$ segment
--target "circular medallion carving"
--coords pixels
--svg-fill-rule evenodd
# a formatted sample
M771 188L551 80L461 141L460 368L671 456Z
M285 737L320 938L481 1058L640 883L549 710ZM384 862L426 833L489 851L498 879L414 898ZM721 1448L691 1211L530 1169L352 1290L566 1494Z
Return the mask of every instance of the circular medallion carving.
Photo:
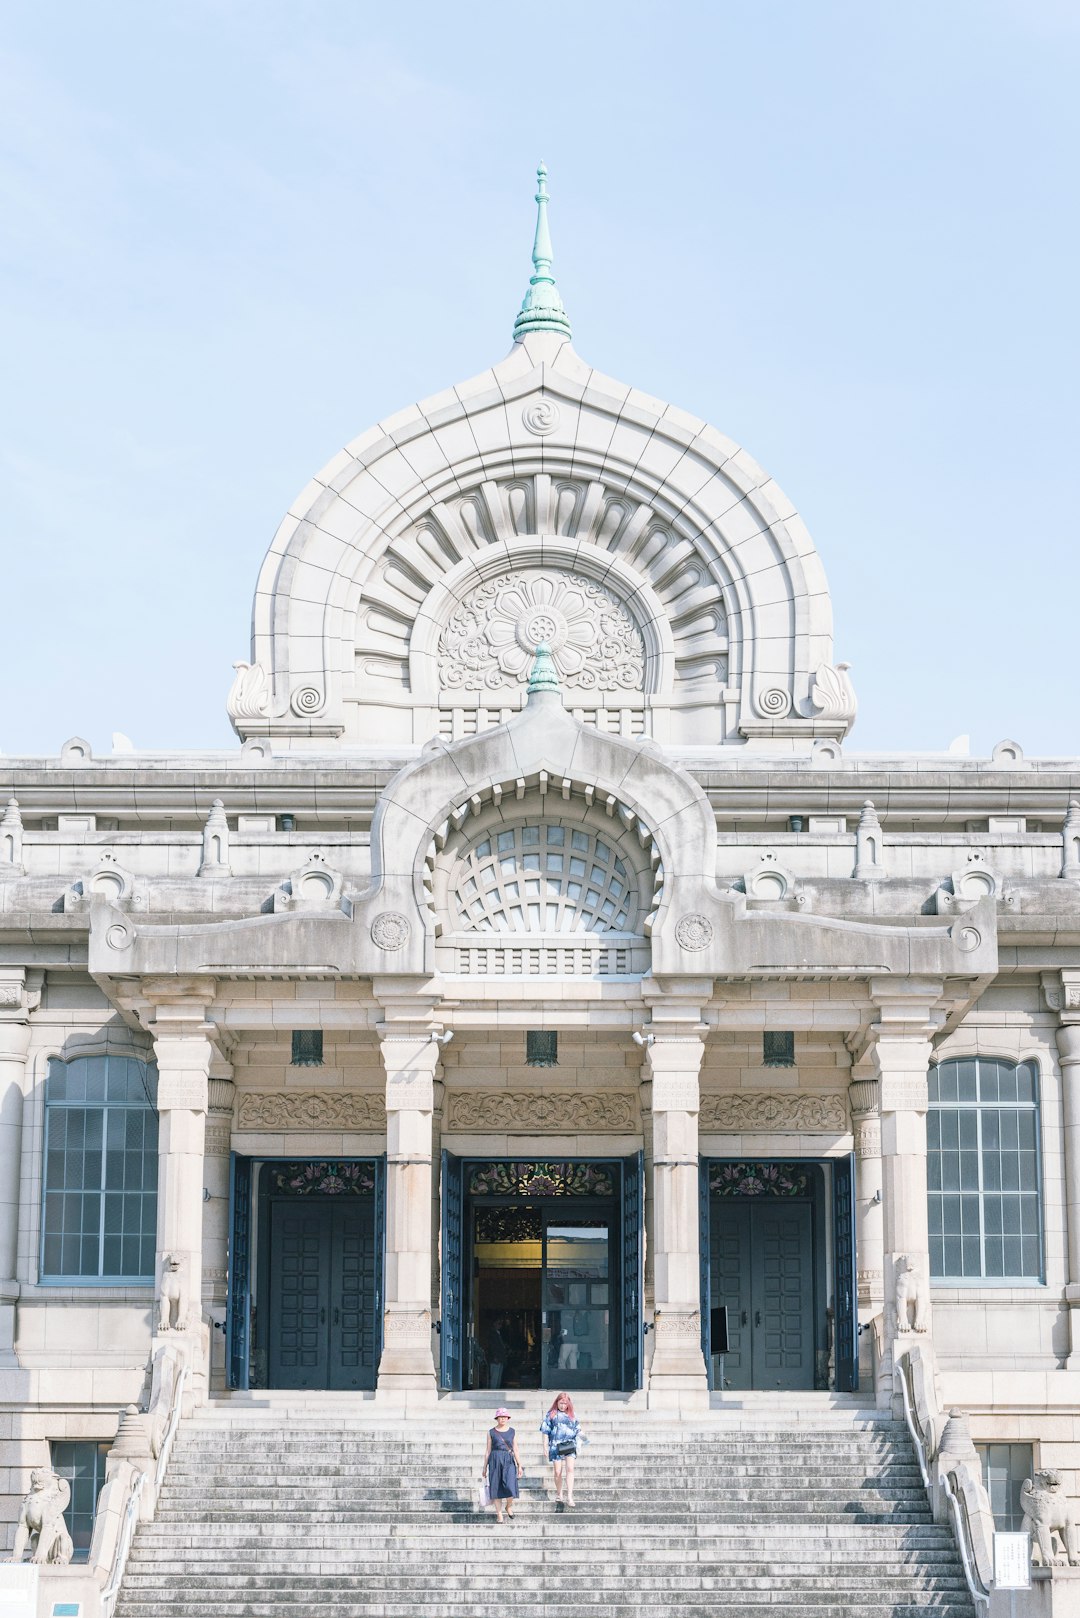
M112 924L105 932L105 941L109 948L119 951L128 948L134 937L133 929L122 923Z
M770 718L777 718L786 716L791 706L791 698L789 693L781 688L770 688L761 692L757 699L757 706L762 714Z
M708 947L713 937L713 926L705 916L694 912L681 918L675 927L675 936L678 943L684 950L699 951Z
M395 951L401 949L407 943L410 932L409 920L403 914L392 912L384 912L376 917L371 924L370 936L377 948L387 951Z
M310 685L300 687L292 694L291 705L294 712L300 716L307 716L318 712L323 704L323 695L317 686Z
M982 942L981 934L978 929L972 926L966 926L960 929L957 940L958 946L962 951L970 953L976 950Z
M523 408L522 421L527 430L538 436L545 436L556 430L560 423L561 418L559 410L554 401L542 397L532 401Z

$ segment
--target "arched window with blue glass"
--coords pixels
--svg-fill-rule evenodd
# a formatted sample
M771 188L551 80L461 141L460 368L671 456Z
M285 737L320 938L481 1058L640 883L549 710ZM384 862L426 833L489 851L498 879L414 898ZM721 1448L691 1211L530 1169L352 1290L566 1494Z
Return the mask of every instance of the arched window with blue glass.
M42 1281L152 1282L155 1274L158 1127L156 1069L131 1054L107 1054L50 1060L46 1085L41 1274Z
M1044 1279L1039 1131L1039 1076L1036 1064L975 1057L941 1062L930 1070L927 1124L930 1269L934 1280L1038 1283Z

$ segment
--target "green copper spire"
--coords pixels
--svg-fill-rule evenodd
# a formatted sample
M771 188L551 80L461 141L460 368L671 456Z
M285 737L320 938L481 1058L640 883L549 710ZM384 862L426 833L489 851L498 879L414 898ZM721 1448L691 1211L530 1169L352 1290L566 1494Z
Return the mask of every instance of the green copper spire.
M557 669L548 644L543 642L536 647L534 664L528 685L527 692L530 697L535 694L547 692L560 692L560 687Z
M552 249L547 216L548 195L546 186L547 174L546 167L542 161L537 169L538 189L535 200L538 206L537 222L532 255L534 269L529 288L514 325L514 340L520 342L529 332L552 331L567 337L571 336L570 324L552 273Z

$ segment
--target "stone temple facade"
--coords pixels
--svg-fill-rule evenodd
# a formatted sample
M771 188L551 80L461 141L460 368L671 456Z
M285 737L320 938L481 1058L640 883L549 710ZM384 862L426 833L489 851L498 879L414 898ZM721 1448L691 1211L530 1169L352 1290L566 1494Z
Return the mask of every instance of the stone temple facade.
M34 1466L93 1483L119 1408L140 1400L156 1344L182 1343L196 1399L230 1388L338 1389L424 1410L448 1389L570 1386L688 1413L742 1390L854 1390L887 1403L897 1355L917 1338L945 1405L965 1407L1003 1523L1032 1469L1080 1467L1080 760L1028 758L1009 740L988 757L862 755L846 745L857 707L847 665L835 658L825 571L794 506L744 449L701 420L601 373L577 355L553 276L542 173L533 276L507 357L474 378L388 417L340 451L298 496L273 539L255 589L251 662L238 662L227 708L239 741L231 752L95 756L77 737L55 758L0 758L0 1483L8 1545Z

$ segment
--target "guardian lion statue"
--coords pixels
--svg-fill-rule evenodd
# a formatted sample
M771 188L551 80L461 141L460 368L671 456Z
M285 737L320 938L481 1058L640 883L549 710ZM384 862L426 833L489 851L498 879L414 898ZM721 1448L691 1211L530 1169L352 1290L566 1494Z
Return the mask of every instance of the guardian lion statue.
M1045 1567L1080 1564L1080 1542L1069 1499L1064 1489L1061 1476L1056 1470L1044 1469L1036 1472L1034 1480L1026 1478L1021 1489L1021 1504L1026 1523L1038 1548L1041 1564Z
M912 1256L901 1253L896 1261L895 1296L896 1331L899 1335L914 1331L921 1334L927 1331L929 1322L929 1289L926 1281Z
M186 1281L182 1255L167 1252L163 1254L160 1293L158 1331L165 1332L172 1330L184 1331L188 1324L188 1302Z
M30 1548L32 1564L67 1565L73 1556L73 1545L63 1514L70 1500L70 1484L49 1469L39 1468L31 1472L31 1489L22 1502L10 1561L17 1563L22 1562L26 1548Z

